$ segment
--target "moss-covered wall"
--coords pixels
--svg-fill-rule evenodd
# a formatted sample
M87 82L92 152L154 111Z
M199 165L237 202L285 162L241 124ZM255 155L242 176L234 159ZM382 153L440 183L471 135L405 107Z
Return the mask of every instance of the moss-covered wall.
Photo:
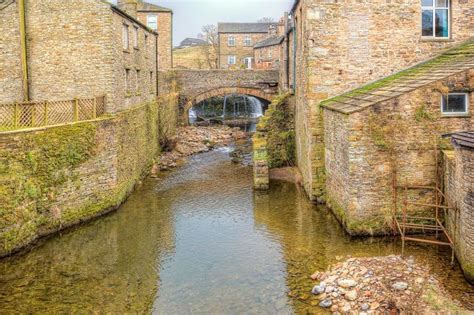
M5 256L29 244L40 237L92 218L118 207L133 189L135 185L148 171L159 151L158 126L158 112L156 101L136 107L113 116L97 120L47 128L5 133L0 134L0 256Z

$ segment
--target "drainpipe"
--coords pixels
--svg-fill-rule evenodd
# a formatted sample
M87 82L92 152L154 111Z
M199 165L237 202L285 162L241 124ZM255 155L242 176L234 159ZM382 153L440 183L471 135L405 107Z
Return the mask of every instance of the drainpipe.
M159 82L158 84L159 78L159 72L158 74L159 68L159 64L158 51L159 53L158 44L158 34L156 34L155 37L155 58L156 60L155 65L156 69L155 73L156 79L156 95L158 98L159 92Z
M26 31L26 15L25 0L19 0L18 3L19 10L20 28L20 34L21 54L21 58L23 78L23 101L27 102L30 100L29 83L29 79L27 54Z
M296 92L296 67L297 63L296 60L297 52L296 54L297 44L297 33L296 25L293 25L292 29L293 31L293 89L295 94ZM293 18L293 24L295 23L294 16Z

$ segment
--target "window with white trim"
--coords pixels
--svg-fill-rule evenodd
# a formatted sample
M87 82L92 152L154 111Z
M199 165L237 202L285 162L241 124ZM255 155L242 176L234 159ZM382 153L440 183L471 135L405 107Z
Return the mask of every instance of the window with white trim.
M148 15L147 18L147 26L151 29L156 31L157 29L157 21L158 23L157 16L155 15Z
M442 114L447 116L454 115L464 115L468 114L469 110L469 93L450 93L447 95L442 95L441 108Z
M273 49L269 48L268 53L268 58L271 59L272 59L272 50Z
M235 46L235 37L231 36L229 36L228 39L228 46Z
M235 55L231 55L229 56L228 57L228 65L235 65L236 63L236 57Z
M422 10L422 37L443 38L449 38L450 34L449 23L450 25L450 0L421 0Z
M129 26L125 24L123 24L123 32L122 36L123 44L123 48L124 50L128 50L129 48Z
M246 36L244 39L244 45L247 46L252 46L252 40L250 36Z
M139 31L138 27L134 26L134 39L133 37L134 43L134 48L138 48L139 46Z

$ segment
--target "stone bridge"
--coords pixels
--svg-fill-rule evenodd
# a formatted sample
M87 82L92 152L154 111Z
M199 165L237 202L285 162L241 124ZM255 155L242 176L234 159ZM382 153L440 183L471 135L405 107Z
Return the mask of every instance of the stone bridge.
M176 83L179 95L179 106L181 118L187 117L187 114L190 108L202 101L215 96L224 96L230 94L243 94L253 96L270 102L278 92L278 86L279 74L278 70L174 70L166 72L160 72L159 79L160 93L166 94L172 90L171 85L172 81Z

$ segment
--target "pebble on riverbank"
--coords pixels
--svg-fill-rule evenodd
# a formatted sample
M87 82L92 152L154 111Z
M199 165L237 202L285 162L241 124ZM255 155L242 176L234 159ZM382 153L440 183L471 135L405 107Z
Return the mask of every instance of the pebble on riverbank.
M317 296L320 301L319 306L329 310L335 314L355 313L362 314L396 313L400 312L407 313L433 313L441 311L452 312L459 311L459 307L442 288L436 279L430 275L425 266L417 265L413 258L403 258L399 256L389 256L385 257L359 258L351 258L334 266L327 272L318 272L312 275L310 279L321 282L313 287L312 294Z
M155 177L159 171L164 171L172 169L182 164L185 158L197 153L206 152L213 148L231 144L233 141L246 138L246 133L237 128L232 128L225 126L211 126L207 127L185 126L178 129L174 147L171 151L162 153L157 162L154 166L151 173Z

